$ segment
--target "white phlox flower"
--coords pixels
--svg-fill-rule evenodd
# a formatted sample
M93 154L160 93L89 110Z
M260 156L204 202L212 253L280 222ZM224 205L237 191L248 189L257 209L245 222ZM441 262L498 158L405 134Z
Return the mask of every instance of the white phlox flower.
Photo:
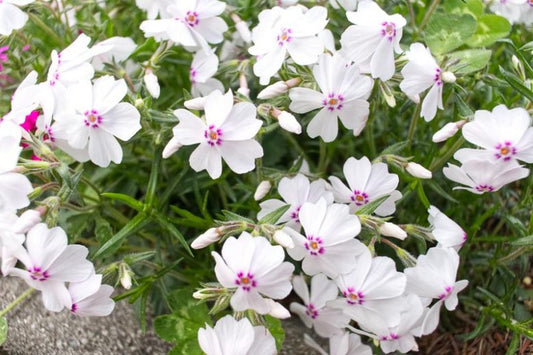
M456 281L456 276L459 263L459 256L453 248L444 248L434 247L429 249L426 255L419 255L416 267L405 268L404 272L407 277L407 282L406 291L426 299L437 299L438 301L432 308L438 324L438 312L443 302L447 309L451 311L457 307L458 303L458 298L457 294L469 285L467 280Z
M189 77L192 85L191 94L193 97L206 96L216 90L224 92L224 86L219 80L212 78L218 70L219 60L216 54L211 51L198 51L195 55L191 64Z
M141 9L147 12L147 18L150 20L156 19L159 14L163 18L171 16L166 10L168 6L173 1L169 0L136 0L136 5Z
M71 305L70 309L71 313L80 316L107 316L114 310L115 302L110 297L114 289L108 285L102 285L102 275L98 274L94 274L82 282L73 282L69 284L68 290L71 297Z
M439 244L437 245L447 248L453 248L458 251L467 240L467 234L458 224L447 216L434 206L430 206L428 210L428 220L432 228L432 234Z
M144 33L146 37L154 37L157 41L164 40L171 40L177 44L182 45L189 50L196 50L201 49L205 51L210 51L208 43L215 44L223 41L223 33L227 31L228 27L224 20L218 16L222 14L226 7L226 3L216 0L182 0L171 2L166 9L166 13L162 14L161 19L153 20L147 20L141 23L140 28Z
M424 314L424 308L419 297L413 294L404 295L405 302L401 310L399 324L395 326L389 326L385 320L379 316L368 318L366 322L358 323L362 328L377 335L381 349L386 354L396 351L407 353L410 351L418 351L418 346L415 339L417 326Z
M4 0L0 2L0 35L9 36L13 30L17 30L22 28L25 24L29 16L18 7L20 6L24 6L34 2L36 0Z
M431 87L423 100L421 108L421 116L427 121L431 121L435 116L438 108L443 109L442 98L443 81L442 74L442 70L427 47L420 43L414 43L406 53L408 62L401 71L403 78L399 88L409 97L418 95L424 91Z
M309 275L315 275L321 272L332 278L336 277L340 274L348 272L354 267L355 256L365 251L364 245L354 238L359 234L361 227L358 217L349 213L348 206L339 204L328 205L325 199L321 199L316 203L306 202L299 211L299 219L304 231L303 235L289 228L284 229L293 238L295 246L286 252L295 260L302 260L302 270Z
M218 320L213 328L206 324L206 328L200 328L198 332L198 338L199 344L203 352L208 355L255 355L259 354L270 355L276 354L276 349L275 340L268 330L262 326L253 326L247 318L237 320L230 315L226 316Z
M329 341L330 351L329 355L372 355L372 349L370 346L363 344L359 335L347 332L345 332L341 335L335 335L331 337Z
M190 145L199 144L190 157L189 161L191 168L197 172L206 169L212 179L220 177L222 170L222 158L226 162L232 171L241 174L251 171L255 168L255 159L263 156L263 150L261 146L254 138L262 124L261 120L256 119L256 109L254 105L248 102L243 102L233 105L233 93L229 90L225 95L218 91L214 91L206 98L205 107L205 121L185 109L179 109L173 112L180 120L179 124L173 128L175 141L183 145Z
M384 81L388 80L394 75L395 69L394 52L398 53L402 52L399 43L402 36L403 28L406 24L405 18L398 14L389 15L385 12L374 1L361 1L356 12L347 12L347 19L354 24L348 27L343 33L341 37L341 42L343 53L360 68L362 72L370 72L373 78L378 78Z
M295 63L301 65L313 64L317 61L319 54L323 52L324 44L317 34L324 30L327 23L327 10L323 7L316 6L305 12L298 6L293 6L286 9L280 7L264 10L259 14L259 23L252 31L253 46L249 48L249 53L257 57L257 61L253 67L254 74L260 78L261 85L267 85L271 77L275 75L281 67L288 53Z
M339 118L345 127L359 134L365 125L369 114L369 104L366 100L370 94L373 84L373 80L366 76L360 75L357 66L348 64L346 59L338 54L332 55L324 54L319 57L318 63L313 69L314 77L321 91L320 92L307 88L297 87L290 90L289 95L291 99L290 110L297 113L305 113L317 109L321 109L307 125L307 133L312 138L319 136L326 142L331 142L337 137L338 129L338 123L337 118Z
M290 310L298 315L304 324L309 328L314 327L317 334L323 337L329 337L342 334L345 326L349 324L350 318L340 310L326 306L326 302L336 299L338 294L338 290L335 282L331 281L323 274L317 274L311 278L311 288L310 293L303 276L294 276L293 283L294 290L299 297L303 300L304 304L294 302L290 304Z
M461 167L448 163L448 167L443 168L443 172L446 177L451 180L466 186L457 186L452 189L464 189L477 194L482 194L486 192L495 192L505 185L528 176L530 170L520 165L515 161L509 162L498 162L494 163L489 161L475 160L471 160L462 163Z
M474 120L463 125L462 133L466 140L484 149L476 149L464 148L457 151L454 156L458 160L464 162L468 160L485 160L509 162L519 160L529 163L533 163L533 127L531 127L531 117L525 109L521 108L508 109L505 105L498 105L491 111L481 110L475 111Z
M396 271L395 262L389 257L372 257L368 248L364 247L363 252L357 256L350 272L338 276L335 280L343 296L327 303L332 307L340 308L354 320L363 324L368 323L373 317L382 317L389 326L397 326L400 321L400 312L405 300L400 296L404 293L406 286L406 278L404 274Z
M236 291L231 298L230 303L234 311L244 311L250 308L260 314L268 314L271 310L271 305L267 297L274 299L284 299L292 289L290 280L294 267L291 263L283 261L285 256L282 246L272 246L265 237L252 237L248 232L243 232L238 239L231 237L227 239L222 248L222 256L216 252L211 252L216 262L215 271L218 281L225 287Z
M286 177L282 178L278 185L278 192L283 200L274 199L270 199L260 203L261 209L257 216L259 220L279 208L288 204L291 207L279 218L278 223L286 223L286 226L299 231L301 227L299 217L299 212L303 204L307 202L317 203L319 199L324 198L328 204L333 203L333 194L326 190L327 182L321 179L311 182L304 174L298 174L292 178Z
M25 269L14 268L10 270L9 275L20 277L30 286L42 292L43 303L48 310L58 312L64 307L71 307L72 300L64 282L82 282L95 272L92 263L86 259L88 252L87 248L81 245L67 245L67 237L63 229L56 227L49 229L45 224L39 223L27 233L25 244L26 248L19 249L15 255L24 265Z
M374 212L380 216L387 216L394 213L396 207L394 202L401 198L401 193L395 190L399 183L399 179L397 175L388 172L388 166L384 163L380 162L372 164L366 156L358 160L351 156L345 163L343 167L344 175L348 183L348 187L342 183L340 179L334 176L329 177L336 203L349 203L352 212L367 204L386 195L391 195L381 203Z
M121 37L115 36L93 45L92 50L99 53L92 58L91 63L96 70L102 70L104 67L104 63L119 62L126 60L134 51L137 46L131 38L127 37Z

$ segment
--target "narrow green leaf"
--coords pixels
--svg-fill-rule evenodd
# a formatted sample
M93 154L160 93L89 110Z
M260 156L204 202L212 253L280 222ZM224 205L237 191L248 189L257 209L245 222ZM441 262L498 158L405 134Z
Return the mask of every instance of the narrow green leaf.
M160 165L162 157L162 150L160 147L156 147L154 151L154 155L152 163L150 175L148 183L145 201L147 206L153 207L156 195L157 182L158 178Z
M149 222L149 218L144 214L140 213L132 219L118 232L96 252L93 257L95 258L100 257L107 254L111 251L119 247L126 237L134 233L139 230L143 227Z
M526 97L529 101L533 102L533 91L523 85L522 81L516 77L516 76L511 73L507 71L502 67L500 66L499 68L500 72L505 80L506 81L515 89Z
M261 219L258 223L261 224L276 224L276 223L291 206L289 205L285 205L269 213Z
M508 20L500 16L492 14L486 14L479 17L475 33L465 42L471 47L483 47L491 45L499 39L508 35L511 30L511 25Z
M363 206L359 209L355 211L356 216L357 215L367 215L372 213L391 195L385 195Z
M463 45L467 39L471 37L475 33L476 27L476 21L474 17L468 14L456 14L434 13L429 22L426 28L425 37L426 42L433 54L441 54L446 53Z
M424 182L434 191L442 197L454 203L459 203L459 201L454 198L443 189L436 181L432 180L428 180Z
M395 143L384 149L379 155L394 154L398 154L401 152L408 146L409 142L406 140L407 141L403 141Z
M423 186L420 180L419 179L417 186L417 193L421 201L424 205L426 208L426 209L430 207L430 203L428 198L427 197L423 188Z
M2 346L5 342L7 340L8 326L7 321L5 317L0 317L0 346Z
M193 257L194 257L194 255L191 250L189 246L181 232L170 222L166 216L163 216L155 212L154 216L157 222L174 237L178 240L189 254Z
M533 235L529 235L529 236L522 237L511 242L510 244L518 246L526 246L530 245L533 246Z
M517 333L513 333L512 339L510 343L506 352L506 355L512 355L517 353L517 350L520 343L520 335Z
M101 196L107 198L124 203L125 204L140 212L142 212L144 208L144 204L141 202L127 195L119 193L102 193Z
M222 210L222 213L226 218L229 221L233 220L234 221L241 221L253 224L255 223L254 221L248 218L232 212L227 210Z

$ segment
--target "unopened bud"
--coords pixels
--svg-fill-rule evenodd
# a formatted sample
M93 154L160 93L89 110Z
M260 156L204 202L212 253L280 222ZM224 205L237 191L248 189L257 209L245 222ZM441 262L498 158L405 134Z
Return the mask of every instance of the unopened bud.
M273 117L277 118L280 126L285 130L289 132L297 134L301 134L302 130L301 126L294 116L290 113L285 111L281 111L277 108L273 108L270 112Z
M235 23L235 28L244 42L249 43L251 43L252 39L252 37L248 24L241 19L237 14L232 14L231 17L232 19Z
M145 107L145 106L144 102L142 98L138 98L134 101L134 105L137 109L141 109Z
M123 288L127 290L128 290L132 287L131 271L129 267L126 263L121 263L120 266L119 270L120 278L120 282Z
M204 110L206 99L206 97L197 97L199 98L194 98L186 101L184 102L184 106L189 109L194 110Z
M431 179L432 177L432 172L425 168L419 164L413 162L409 162L406 166L405 168L408 173L415 177L422 179Z
M41 216L46 212L47 208L45 206L41 206L35 209L28 210L21 214L21 215L17 220L14 227L14 231L17 233L27 233L32 227L41 222Z
M201 249L208 246L209 245L218 241L222 236L222 234L218 228L211 228L199 236L192 242L191 247L194 249Z
M146 87L148 91L153 98L158 98L160 94L160 87L159 85L157 76L149 69L147 69L145 75L143 79Z
M442 81L448 83L453 83L456 81L456 77L452 72L446 71L442 73L441 76Z
M379 226L379 231L382 235L395 238L402 240L403 240L407 237L407 233L401 228L395 224L389 222L385 222Z
M257 201L261 200L262 198L266 196L266 195L270 190L272 186L269 180L263 180L258 186L254 194L254 199Z
M512 63L514 67L514 68L519 70L521 68L521 64L520 60L515 56L517 55L512 55Z
M244 73L241 73L239 77L239 88L237 91L237 92L246 97L249 97L249 93L250 91L248 87L248 84L246 76Z
M270 85L265 88L258 94L257 99L268 99L276 97L287 92L291 88L297 86L301 82L301 78L297 77L284 81L280 81L273 83L275 84Z
M282 230L278 230L274 233L273 237L274 241L283 247L290 249L294 248L294 242L292 238L287 233Z
M461 120L461 121L454 122L450 122L445 125L438 131L433 135L432 140L434 143L442 142L450 138L455 135L458 131L466 122L465 120Z
M164 149L162 153L162 158L166 159L179 150L182 146L182 145L174 136L167 144Z
M276 318L281 319L291 318L290 317L291 315L289 311L283 306L281 304L270 299L267 299L268 302L270 306L270 310L268 314L269 315Z

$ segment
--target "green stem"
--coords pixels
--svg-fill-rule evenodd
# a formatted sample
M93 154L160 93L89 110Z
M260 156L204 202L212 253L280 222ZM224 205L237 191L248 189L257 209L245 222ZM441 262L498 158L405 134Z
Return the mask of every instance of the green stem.
M408 147L410 148L412 144L414 137L414 136L419 119L421 108L421 104L418 104L413 114L409 128L408 137Z
M463 144L466 140L462 137L460 137L441 158L438 159L433 161L430 165L429 170L433 171L438 168L439 168L444 165Z
M1 312L0 310L0 317L2 317L5 315L20 303L31 295L35 290L36 289L31 288L27 290L12 302L5 307Z

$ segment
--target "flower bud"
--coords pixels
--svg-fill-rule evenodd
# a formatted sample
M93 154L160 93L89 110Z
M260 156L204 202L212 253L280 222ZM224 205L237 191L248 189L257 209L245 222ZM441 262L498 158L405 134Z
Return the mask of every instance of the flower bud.
M452 72L446 71L442 73L441 76L442 81L448 83L453 83L456 81L456 77L455 76Z
M302 130L301 126L294 116L290 113L285 111L281 111L276 108L272 108L270 112L273 117L277 118L280 125L283 129L289 132L297 134L301 134Z
M262 99L262 100L276 97L287 92L289 89L288 85L283 81L278 81L273 84L268 86L261 91L257 96L258 99Z
M402 240L403 240L407 237L407 233L401 228L395 224L389 222L385 222L379 226L379 231L382 235L395 238Z
M431 179L432 175L431 171L430 171L419 164L413 162L409 162L406 166L405 168L408 173L415 177L422 179Z
M28 210L21 214L21 215L17 220L14 226L14 231L17 233L27 233L32 227L41 222L41 216L46 212L47 208L45 206L41 206L36 209L32 209Z
M129 272L130 271L125 271L120 280L120 282L123 288L127 290L128 290L131 288L132 284L131 276Z
M251 43L252 39L252 37L248 24L241 19L238 15L234 13L230 16L235 23L235 28L244 42L249 43Z
M254 199L257 201L261 200L262 198L266 196L266 195L270 190L272 186L269 180L263 180L258 186L254 194Z
M458 130L466 123L465 119L460 121L454 122L450 122L445 125L438 131L433 135L432 140L434 143L442 142L450 138L458 132Z
M160 94L160 87L159 85L157 76L150 70L152 69L147 69L145 75L143 79L146 87L148 91L153 98L158 98Z
M162 158L166 159L179 150L182 146L182 145L174 136L167 144L164 149L162 153Z
M134 102L134 104L135 108L140 109L144 108L145 106L144 102L142 98L137 98Z
M191 247L194 249L201 249L208 246L209 245L216 242L221 238L222 234L220 234L218 228L211 228L199 236L192 242Z
M249 93L250 91L248 87L248 83L245 74L241 73L239 77L239 88L237 91L237 92L246 97L249 97Z
M295 247L294 242L292 238L287 233L282 230L278 230L274 233L273 237L274 241L280 245L288 249L291 249Z
M279 319L283 319L290 318L290 312L283 306L281 304L270 299L267 300L270 306L270 310L268 314L271 316Z
M196 98L195 98L185 101L184 104L185 107L191 110L204 110L206 99L206 97L198 97Z

